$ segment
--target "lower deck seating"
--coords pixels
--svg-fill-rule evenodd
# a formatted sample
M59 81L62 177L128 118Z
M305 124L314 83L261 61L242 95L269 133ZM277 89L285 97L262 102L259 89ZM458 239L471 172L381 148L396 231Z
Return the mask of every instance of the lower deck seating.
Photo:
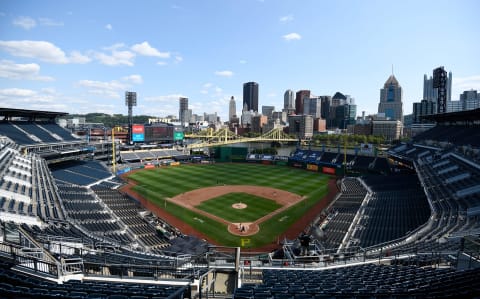
M82 281L77 280L69 281L60 284L24 274L11 270L12 264L2 261L0 264L0 297L12 299L23 298L90 298L118 299L135 298L162 298L181 299L189 296L189 290L187 286L154 284L146 282L144 283L136 283L86 280Z
M438 297L466 297L477 296L480 291L480 280L477 279L480 274L480 268L461 271L450 268L422 268L414 266L395 266L367 264L369 265L353 266L335 269L321 270L263 270L263 284L246 284L236 290L233 298L237 299L256 298L334 298L383 297L398 296L411 298Z

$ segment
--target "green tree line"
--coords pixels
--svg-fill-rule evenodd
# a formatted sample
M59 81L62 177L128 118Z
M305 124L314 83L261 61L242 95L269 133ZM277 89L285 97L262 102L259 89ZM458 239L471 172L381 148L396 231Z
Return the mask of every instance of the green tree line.
M128 124L128 115L116 114L111 115L103 113L89 113L87 114L70 114L69 117L74 118L85 117L85 121L88 123L101 123L107 127L111 127L119 125L123 125ZM133 124L143 124L148 123L148 119L155 117L144 115L137 115L133 117Z

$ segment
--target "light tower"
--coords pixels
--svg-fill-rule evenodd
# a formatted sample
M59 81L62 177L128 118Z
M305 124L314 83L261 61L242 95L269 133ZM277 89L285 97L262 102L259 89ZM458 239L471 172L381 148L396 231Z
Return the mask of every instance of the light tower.
M132 130L133 120L132 111L132 107L137 105L137 97L136 92L132 92L126 91L125 94L125 104L128 108L128 135L130 145L132 142Z

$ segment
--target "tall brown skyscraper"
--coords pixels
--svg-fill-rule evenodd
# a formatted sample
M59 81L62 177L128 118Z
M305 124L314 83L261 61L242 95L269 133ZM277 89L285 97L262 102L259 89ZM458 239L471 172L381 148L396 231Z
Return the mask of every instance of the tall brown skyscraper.
M301 90L297 92L296 91L295 106L295 113L298 115L303 114L304 109L303 105L304 107L303 99L305 98L309 98L311 93L310 90Z

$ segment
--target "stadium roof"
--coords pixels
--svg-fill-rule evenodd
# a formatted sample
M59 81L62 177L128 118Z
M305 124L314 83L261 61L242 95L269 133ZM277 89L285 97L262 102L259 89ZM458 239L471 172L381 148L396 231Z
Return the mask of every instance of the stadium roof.
M480 108L478 109L447 113L428 115L421 117L426 120L432 120L438 123L449 122L454 122L459 121L463 122L468 121L476 121L480 120Z
M49 111L31 110L22 109L8 108L0 108L0 116L3 116L5 120L6 119L10 119L13 117L25 117L31 119L29 120L43 119L47 118L48 119L54 119L59 116L64 116L69 114L65 112L55 112Z

